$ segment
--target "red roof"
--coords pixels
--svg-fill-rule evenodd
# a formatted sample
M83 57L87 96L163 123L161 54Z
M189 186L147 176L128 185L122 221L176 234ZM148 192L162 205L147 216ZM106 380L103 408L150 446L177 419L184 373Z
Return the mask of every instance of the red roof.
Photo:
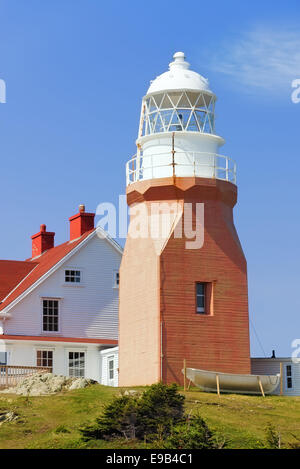
M37 264L34 262L17 261L5 260L0 260L0 301L7 296L10 291L18 285L21 281Z
M29 288L77 246L92 233L95 229L91 230L86 232L79 238L73 241L69 241L45 251L40 257L25 261L0 261L0 300L6 297L6 299L0 305L0 312ZM10 263L13 264L9 267Z

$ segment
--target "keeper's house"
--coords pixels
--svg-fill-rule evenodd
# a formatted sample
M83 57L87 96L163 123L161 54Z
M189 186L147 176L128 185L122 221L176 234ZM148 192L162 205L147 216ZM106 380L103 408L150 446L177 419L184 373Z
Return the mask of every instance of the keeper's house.
M118 302L119 270L122 254L122 248L98 228L94 228L94 213L85 213L85 207L81 205L78 213L70 218L70 240L60 245L54 246L54 232L46 232L46 225L41 225L40 232L32 236L32 258L26 261L0 261L0 364L23 366L50 366L54 373L69 376L82 376L96 380L104 384L117 384L117 359L115 348L118 342Z

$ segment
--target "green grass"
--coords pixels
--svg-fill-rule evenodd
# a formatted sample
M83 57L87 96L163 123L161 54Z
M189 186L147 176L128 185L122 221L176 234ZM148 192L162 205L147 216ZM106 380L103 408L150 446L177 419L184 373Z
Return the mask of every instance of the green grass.
M273 425L276 430L280 432L283 446L287 447L291 444L300 443L300 397L289 398L291 397L269 396L264 398L259 396L233 395L223 395L219 398L214 394L202 393L194 389L186 393L186 407L194 411L196 407L200 414L207 422L211 429L215 431L219 436L220 442L224 437L226 441L226 447L231 448L260 448L265 443L266 435L265 429L268 424Z
M13 411L20 417L17 421L1 424L0 429L0 449L9 448L107 448L115 449L124 448L144 448L148 446L144 443L122 440L112 442L98 441L85 443L80 439L79 426L91 422L101 413L103 406L113 398L121 390L99 385L95 385L84 389L48 396L28 398L14 395L0 394L0 411ZM286 397L270 396L265 398L257 396L223 395L219 398L214 394L203 393L193 388L186 394L186 405L187 411L198 412L207 422L210 428L215 431L220 442L226 439L226 448L261 448L265 440L265 428L270 422L281 434L283 446L288 447L290 443L300 442L300 397L290 398Z

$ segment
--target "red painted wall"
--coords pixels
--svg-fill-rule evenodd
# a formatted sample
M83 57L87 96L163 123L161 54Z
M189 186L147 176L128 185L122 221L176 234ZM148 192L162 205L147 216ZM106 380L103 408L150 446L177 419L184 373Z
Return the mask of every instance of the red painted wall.
M128 189L128 204L144 203L148 206L151 201L179 201L192 203L194 208L197 202L204 202L204 246L200 249L186 249L186 238L175 238L171 235L157 256L152 252L153 263L157 263L158 272L159 316L154 306L152 311L150 306L141 318L138 311L144 308L142 292L148 289L151 272L147 273L149 262L143 262L143 242L145 255L149 258L149 240L136 240L138 251L134 247L133 240L127 240L121 267L120 312L120 385L133 385L142 384L143 369L153 365L153 375L158 363L147 363L147 357L157 356L161 350L162 377L164 382L183 382L182 368L184 357L188 366L202 369L238 373L250 373L249 327L248 318L247 269L245 258L234 226L232 210L236 202L237 192L236 186L228 182L201 178L166 178L132 184ZM211 295L211 306L209 315L196 314L195 282L208 282ZM149 334L147 322L155 328L155 334L162 323L162 351L160 338L152 342L152 350L144 349L143 334ZM127 379L121 368L134 370ZM130 323L130 328L123 326L132 316L138 319ZM128 310L127 304L128 298L133 299ZM154 327L152 320L156 317L158 323ZM131 278L131 283L123 279Z

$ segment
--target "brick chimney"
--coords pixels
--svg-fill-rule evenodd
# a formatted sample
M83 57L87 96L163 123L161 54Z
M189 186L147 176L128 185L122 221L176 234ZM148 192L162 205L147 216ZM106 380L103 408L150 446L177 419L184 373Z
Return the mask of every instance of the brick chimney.
M32 258L36 257L40 255L47 250L48 250L54 247L54 239L55 233L53 232L47 232L46 230L46 226L47 225L43 224L40 227L40 232L31 236L32 242Z
M85 205L79 205L79 213L69 218L70 224L70 241L78 238L88 231L92 230L94 227L94 221L95 213L85 213Z

